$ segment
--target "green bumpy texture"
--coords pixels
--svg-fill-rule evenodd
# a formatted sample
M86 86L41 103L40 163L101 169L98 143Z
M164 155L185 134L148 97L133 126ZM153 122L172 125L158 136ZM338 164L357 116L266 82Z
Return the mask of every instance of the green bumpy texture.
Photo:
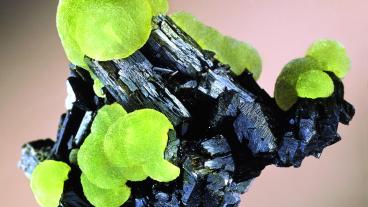
M301 58L295 59L288 63L283 69L281 73L278 77L276 81L275 89L274 94L276 102L282 110L286 111L297 101L298 97L296 87L299 76L307 71L313 70L316 71L323 71L324 67L321 63L312 58ZM299 82L299 87L302 87L303 82Z
M331 96L334 90L334 84L332 80L329 75L322 71L316 70L311 70L303 73L298 77L296 85L296 89L298 97L315 99L318 98L328 97Z
M78 152L78 164L83 173L88 178L90 182L101 188L106 188L104 189L112 188L120 186L127 181L122 177L122 171L118 168L110 164L107 159L102 147L104 142L104 138L107 131L110 126L116 121L127 114L123 108L117 104L112 105L103 107L98 112L91 127L91 133L87 137Z
M145 0L61 0L59 4L57 12L57 26L62 43L69 60L73 63L82 67L87 65L84 62L84 55L101 61L124 58L129 56L145 44L150 34L151 30L151 23L152 13L151 4Z
M178 12L171 16L175 23L189 35L197 42L199 46L206 50L212 51L216 53L215 57L222 63L230 65L231 69L235 75L240 75L246 69L253 73L253 78L258 79L261 73L262 63L261 59L258 52L251 46L249 44L239 41L227 36L221 34L213 28L207 26L200 22L197 18L192 15L188 13L182 12Z
M151 22L152 16L166 13L168 10L168 4L167 0L59 0L56 19L58 32L66 54L70 62L89 71L94 81L94 91L98 96L103 97L104 95L101 90L103 85L90 70L84 59L85 55L97 60L103 61L115 59L126 58L142 47L148 39L152 28Z
M157 111L150 109L144 109L135 111L120 119L113 125L109 129L105 137L104 145L106 154L109 160L115 165L124 168L135 168L139 177L133 180L138 180L141 175L149 176L153 179L163 182L171 181L179 175L180 169L164 160L164 153L168 140L167 132L174 127L164 115ZM150 167L156 165L159 167ZM162 173L162 176L157 175ZM138 169L140 166L143 168Z
M130 196L130 190L126 185L126 181L140 181L144 180L149 176L153 179L162 182L167 182L176 179L180 173L180 169L163 158L168 139L168 131L174 127L164 115L157 111L150 109L146 109L138 110L128 114L119 104L113 104L105 106L98 111L91 128L91 132L86 139L78 152L78 164L82 172L82 182L83 190L88 200L97 207L117 207L123 204Z
M31 188L34 195L36 199L40 206L45 207L55 207L59 206L59 202L64 189L64 182L68 179L68 175L71 169L67 164L62 162L51 160L47 160L38 164L34 170L31 177Z
M306 57L293 60L286 65L278 77L276 82L274 94L276 102L281 109L285 111L289 110L297 101L298 97L315 99L318 98L325 98L331 96L334 91L334 85L332 80L325 71L333 72L336 76L341 78L346 75L350 67L350 61L345 49L340 43L332 40L318 40L312 44L312 45L308 50Z
M336 41L332 40L322 39L314 42L308 50L306 56L312 57L316 59L325 65L325 70L333 72L337 77L341 78L345 77L351 67L351 63L350 59L347 54L345 47L340 43Z
M81 183L83 187L83 191L86 197L89 201L92 204L97 207L117 207L126 202L129 198L131 191L130 193L130 188L123 184L120 186L113 188L107 189L101 188L97 186L90 182L88 178L83 173L81 176Z

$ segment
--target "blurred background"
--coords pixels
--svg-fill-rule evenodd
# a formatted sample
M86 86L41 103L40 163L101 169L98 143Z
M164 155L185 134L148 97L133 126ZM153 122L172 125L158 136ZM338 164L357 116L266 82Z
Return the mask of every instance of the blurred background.
M358 112L349 126L340 126L339 130L343 140L324 151L320 159L310 158L306 159L301 168L278 168L270 166L265 169L260 177L255 180L250 189L243 197L242 207L295 207L368 207L368 78L368 0L243 0L171 0L171 11L185 10L192 13L205 23L217 28L223 33L252 44L259 52L263 59L263 71L258 83L272 95L276 78L283 66L292 59L303 56L310 43L319 38L330 38L339 40L345 45L352 60L352 70L344 80L347 100L354 104ZM0 0L0 145L0 206L17 206L37 207L30 189L28 181L16 165L20 155L20 148L23 143L40 138L55 137L59 116L64 112L65 82L68 72L68 63L57 35L55 24L57 0Z

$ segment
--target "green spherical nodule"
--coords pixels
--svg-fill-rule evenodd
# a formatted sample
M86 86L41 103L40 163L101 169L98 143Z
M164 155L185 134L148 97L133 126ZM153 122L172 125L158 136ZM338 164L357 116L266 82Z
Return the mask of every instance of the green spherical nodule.
M90 203L94 205L96 207L119 207L129 199L131 193L130 188L123 183L116 187L107 189L97 186L88 180L87 176L86 176L82 172L81 179L81 183L83 187L83 190L84 194Z
M298 97L309 98L314 99L319 98L323 98L331 96L334 90L334 84L332 80L328 74L322 71L315 70L311 70L303 73L299 75L296 85L296 89Z
M68 175L71 169L66 163L58 161L50 160L45 160L37 165L33 172L31 176L31 188L34 195L38 203L43 207L55 207L59 206L60 199L64 189L64 182L68 179Z
M111 164L108 160L103 150L103 137L100 137L94 134L90 134L86 139L82 145L78 153L78 164L81 170L86 176L90 182L99 187L104 189L115 188L126 182L126 180L123 176L121 169Z
M73 63L82 66L84 65L84 54L94 59L103 61L127 57L144 45L150 35L151 27L152 10L149 2L145 0L108 0L104 1L96 0L64 0L59 2L57 14L57 26L60 36L62 42L68 57Z
M351 66L350 58L348 56L345 47L340 43L334 40L321 39L323 40L318 40L313 43L308 50L306 55L314 58L325 65L324 70L334 72L337 77L342 78L347 74Z
M159 112L151 109L140 109L142 110L137 110L121 118L109 128L104 141L104 147L105 153L110 162L114 165L125 169L123 176L131 180L139 180L149 176L154 179L161 182L167 182L175 179L180 173L180 169L175 166L164 159L164 152L166 148L168 140L168 131L174 128L166 116ZM143 167L136 168L141 165Z
M108 160L103 150L103 146L104 140L105 135L110 126L117 120L127 114L125 110L118 104L114 104L110 105L106 105L99 110L92 124L91 129L91 133L89 134L80 148L78 152L78 164L80 168L85 175L93 184L101 188L114 188L117 186L119 186L126 181L122 176L123 173L120 168L112 165Z
M298 58L291 61L285 66L280 74L277 79L275 86L274 94L275 100L277 104L282 110L286 111L291 108L293 104L297 101L298 95L296 90L296 86L299 76L305 72L308 71L314 70L323 72L325 66L315 59L308 57L304 58Z
M84 60L85 56L101 61L125 58L129 56L142 47L148 39L152 28L151 22L153 15L157 15L162 13L166 13L168 9L168 0L75 0L60 0L57 11L57 27L59 35L68 59L74 64L87 69L88 67Z
M152 162L156 160L162 159L168 140L168 131L174 128L166 116L159 112L151 109L140 109L142 110L137 110L123 117L110 127L105 137L104 144L106 154L112 163L121 167L128 167L134 165L141 165L147 162ZM119 146L120 149L115 148Z

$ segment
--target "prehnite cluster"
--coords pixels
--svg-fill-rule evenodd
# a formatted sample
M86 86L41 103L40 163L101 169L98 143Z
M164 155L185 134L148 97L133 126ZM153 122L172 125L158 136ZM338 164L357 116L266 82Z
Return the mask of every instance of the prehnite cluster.
M72 151L71 160L78 165L82 172L81 179L84 194L90 203L97 207L119 207L129 199L130 195L130 189L126 184L127 181L142 181L149 177L160 182L168 182L176 179L180 173L180 168L172 164L168 161L164 159L164 152L166 148L168 140L168 132L174 128L166 116L157 111L150 109L144 109L135 111L131 113L127 113L120 105L115 103L111 105L106 105L98 111L91 127L91 131L78 151ZM54 207L58 206L64 187L64 183L68 178L68 174L71 169L66 163L50 160L46 160L38 165L33 172L31 178L31 188L39 204L43 207ZM77 155L77 162L74 160Z
M66 54L68 58L73 64L88 70L90 69L84 60L85 56L102 61L125 58L129 56L142 47L148 39L151 32L152 26L151 21L153 16L166 13L168 10L168 4L167 0L59 0L57 12L57 27L60 38ZM94 80L94 89L97 95L103 96L101 90L102 84L92 72L91 75Z
M145 180L148 176L155 180L162 182L167 182L176 179L180 173L180 169L164 159L164 153L168 140L168 131L174 129L169 120L164 115L157 111L150 109L146 109L138 110L128 114L119 104L113 104L105 106L99 110L91 128L91 132L86 139L78 152L78 164L82 172L81 180L85 196L95 207L118 207L128 200L130 194L130 190L126 183L128 181L140 181Z
M82 171L81 180L84 194L90 203L97 207L118 207L125 203L130 197L130 188L126 185L127 181L143 181L149 177L160 182L167 182L177 179L181 169L164 159L164 152L167 146L169 130L175 130L165 115L152 109L143 109L128 113L119 104L105 105L98 112L91 127L91 132L87 137L79 150L73 150L70 155L70 163L77 164ZM130 56L147 42L152 29L152 16L167 13L168 7L168 0L60 0L57 13L57 28L68 59L74 64L88 70L88 66L84 60L85 56L101 61L125 58ZM299 97L311 99L329 97L334 91L334 83L326 71L334 73L337 77L342 78L346 75L350 68L350 61L343 46L338 42L331 40L319 40L312 44L305 57L293 60L286 65L277 79L275 89L275 101L281 109L287 111L292 107ZM250 45L221 34L214 29L203 24L190 14L181 12L172 15L172 19L204 49L215 52L215 56L220 62L230 65L231 69L235 75L240 75L246 69L253 73L255 80L260 76L262 63L258 52ZM31 188L39 204L43 207L57 207L63 192L65 182L71 169L66 163L52 160L47 160L40 163L34 170L31 177ZM100 81L91 73L96 91L103 86Z
M57 28L68 59L74 64L87 69L88 67L84 60L84 55L101 61L124 58L129 56L143 46L146 42L151 32L151 20L153 16L162 13L166 13L168 9L168 4L167 0L63 0L59 2L57 13Z
M350 68L350 60L344 47L339 42L332 40L319 40L314 42L308 50L306 56L303 58L294 59L285 66L277 79L274 92L276 102L282 110L286 111L292 107L297 101L298 97L315 99L329 97L334 91L334 85L332 80L325 71L333 72L337 77L342 78L346 75Z
M172 15L171 16L175 23L196 41L203 49L208 50L215 52L215 57L222 63L230 65L231 69L236 75L240 75L246 69L250 71L255 79L258 79L260 76L262 68L262 62L260 56L257 51L250 45L244 42L239 41L231 37L223 35L213 28L205 25L192 15L188 13L184 12L179 12Z
M59 205L59 201L62 195L64 188L64 182L68 179L68 175L71 169L66 163L52 160L45 160L37 165L33 172L31 176L31 188L34 195L36 199L40 206L45 207L56 207Z

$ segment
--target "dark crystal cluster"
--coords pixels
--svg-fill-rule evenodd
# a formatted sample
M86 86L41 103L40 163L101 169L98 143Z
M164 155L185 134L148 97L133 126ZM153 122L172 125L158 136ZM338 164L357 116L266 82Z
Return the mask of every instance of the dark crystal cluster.
M339 122L344 124L348 124L354 115L354 107L343 99L344 91L342 82L334 74L330 73L330 75L334 82L335 87L335 91L333 95L327 98L314 100L306 99L300 99L296 105L286 115L285 124L275 164L279 166L292 166L299 167L306 156L312 155L318 158L322 152L324 148L337 142L340 141L341 138L337 132Z
M63 160L73 168L66 183L60 206L77 207L87 207L91 205L84 196L80 181L80 171L73 158L75 151L79 148L90 131L90 127L97 112L103 105L118 102L129 112L143 108L152 108L164 113L174 125L175 131L169 132L169 141L165 154L165 158L181 168L181 174L174 182L162 183L150 179L140 182L127 182L132 190L131 197L123 206L144 207L148 206L165 207L187 206L192 207L226 207L239 206L241 193L246 192L252 180L259 175L266 166L272 164L283 167L292 166L299 167L303 159L310 155L318 157L324 148L335 143L341 139L337 132L339 122L347 125L354 115L354 107L344 100L343 83L331 73L335 86L335 92L331 97L322 99L301 99L287 112L281 111L273 100L255 81L250 73L246 71L240 76L234 76L227 66L215 61L213 53L201 50L192 39L183 32L166 16L161 16L155 19L156 26L145 46L128 58L102 62L86 58L91 69L104 85L105 98L98 98L93 91L93 82L88 72L82 69L72 66L71 74L67 81L69 90L68 111L62 115L56 141L42 140L29 143L23 146L20 166L29 176L37 163L45 159Z

